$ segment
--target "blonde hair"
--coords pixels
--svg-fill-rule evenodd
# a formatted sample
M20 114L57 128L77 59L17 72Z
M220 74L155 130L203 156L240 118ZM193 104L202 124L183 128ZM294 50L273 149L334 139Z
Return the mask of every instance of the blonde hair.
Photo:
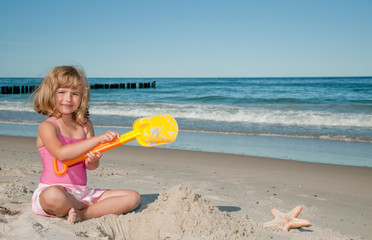
M82 93L81 98L81 102L79 108L73 114L73 119L81 124L85 124L88 120L89 113L88 108L88 104L90 96L89 89L89 85L86 77L84 71L77 68L73 66L57 66L50 71L36 90L33 94L34 96L33 103L35 111L39 113L50 117L54 116L58 118L61 117L61 113L59 113L55 107L55 96L57 88L69 88L76 89L81 87Z

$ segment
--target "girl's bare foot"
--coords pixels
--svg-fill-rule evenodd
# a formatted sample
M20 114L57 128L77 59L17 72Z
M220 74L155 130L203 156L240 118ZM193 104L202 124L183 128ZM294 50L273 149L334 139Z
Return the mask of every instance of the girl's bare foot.
M74 209L75 208L71 208L68 213L67 217L67 221L71 223L72 224L81 219L82 219L82 212Z

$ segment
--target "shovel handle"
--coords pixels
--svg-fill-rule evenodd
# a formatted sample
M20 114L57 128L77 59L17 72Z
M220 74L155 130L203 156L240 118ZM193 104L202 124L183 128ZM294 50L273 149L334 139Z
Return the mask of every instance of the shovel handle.
M109 142L101 143L89 151L97 152L95 151L101 152L101 153L111 149L122 145L135 139L140 133L140 132L136 130L132 130L132 131L122 135L118 138ZM57 175L64 175L67 171L69 166L73 165L80 162L84 160L88 157L86 153L85 153L74 159L70 160L62 161L63 167L60 171L58 165L58 161L54 156L53 161L54 170Z

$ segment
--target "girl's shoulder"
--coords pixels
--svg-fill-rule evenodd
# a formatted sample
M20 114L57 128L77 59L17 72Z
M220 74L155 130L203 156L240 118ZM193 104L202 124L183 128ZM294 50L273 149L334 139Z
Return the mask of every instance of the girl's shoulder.
M51 130L55 130L58 134L59 130L59 126L58 123L54 120L50 118L49 118L45 120L39 124L39 131L42 130L50 131Z
M86 123L82 125L85 127L93 127L93 126L92 122L88 119Z
M51 118L47 118L47 119L40 123L39 126L39 127L43 127L47 126L52 127L58 127L58 122L57 124L56 120L54 120Z
M52 136L58 136L59 132L59 128L58 127L52 120L48 119L39 124L37 138L37 147L40 148L44 146L44 141L48 141L50 140Z

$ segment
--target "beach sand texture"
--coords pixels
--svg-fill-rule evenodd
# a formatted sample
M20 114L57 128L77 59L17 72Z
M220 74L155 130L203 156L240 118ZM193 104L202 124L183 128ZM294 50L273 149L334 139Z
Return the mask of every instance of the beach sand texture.
M35 138L0 136L0 239L167 239L355 239L369 239L372 234L372 168L354 167L309 163L235 155L125 146L105 152L98 170L88 172L88 186L96 188L125 189L135 189L141 194L142 204L136 211L120 216L111 215L70 224L64 219L37 216L31 212L31 197L38 184L42 168L35 144ZM304 206L299 218L310 220L311 225L286 232L277 228L264 228L263 223L273 219L270 210L274 207L286 213L298 205Z

